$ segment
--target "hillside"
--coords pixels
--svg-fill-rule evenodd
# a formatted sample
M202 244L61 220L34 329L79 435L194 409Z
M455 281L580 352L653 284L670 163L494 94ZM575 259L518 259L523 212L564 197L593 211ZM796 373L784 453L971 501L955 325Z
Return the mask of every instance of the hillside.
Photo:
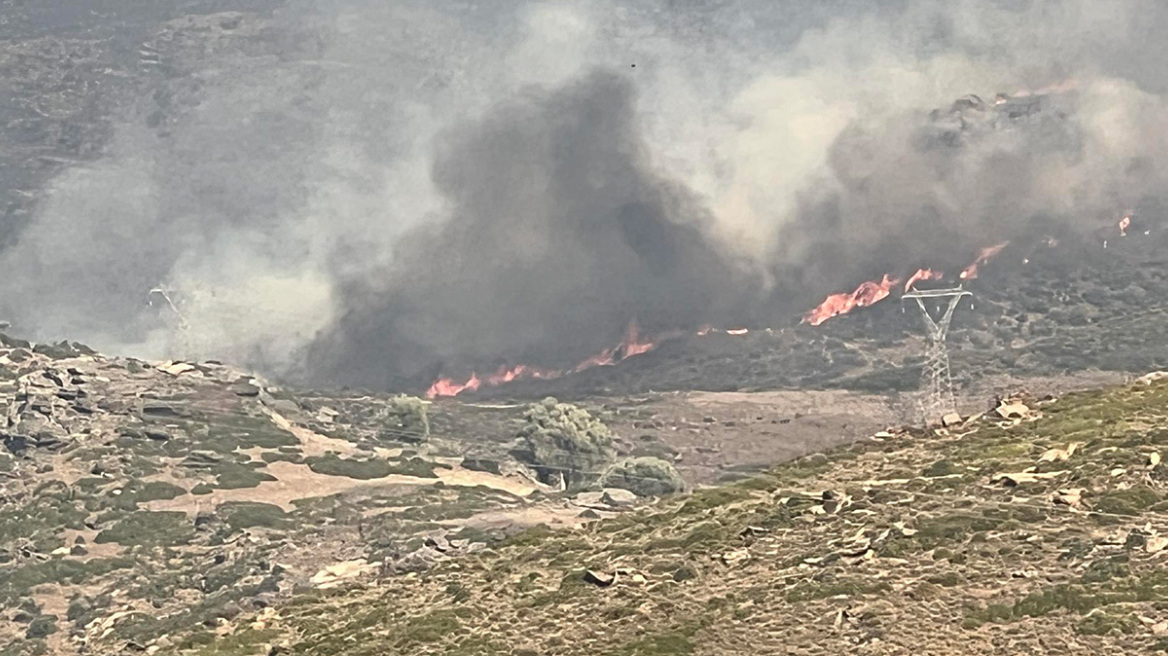
M218 362L156 362L105 356L77 343L36 344L0 334L0 618L0 655L83 654L159 648L196 627L213 627L260 609L280 606L306 592L425 570L436 563L473 554L534 525L567 528L627 511L645 491L634 468L611 482L625 494L592 492L592 479L629 461L663 472L666 489L742 477L764 465L873 433L896 419L881 399L840 392L704 393L582 399L577 406L532 399L522 403L474 404L448 398L431 404L412 397L291 390ZM543 448L541 458L524 460L520 452L550 413L596 432L601 449L576 457L565 444ZM565 473L573 487L561 491L558 474Z
M1160 452L1168 445L1168 382L1151 376L1129 386L1011 404L946 430L896 432L777 467L763 476L665 501L655 508L567 531L530 530L495 548L416 574L386 577L374 585L302 595L285 607L263 610L218 627L168 637L169 653L226 654L710 654L775 653L962 654L1025 653L1077 654L1134 653L1168 648L1168 583L1162 566L1168 545L1168 498Z

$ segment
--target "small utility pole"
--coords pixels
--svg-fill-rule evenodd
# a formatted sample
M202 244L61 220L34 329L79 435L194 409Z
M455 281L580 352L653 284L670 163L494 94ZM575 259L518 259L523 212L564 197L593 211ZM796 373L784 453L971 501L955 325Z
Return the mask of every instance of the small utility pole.
M161 285L150 290L148 297L148 301L152 306L154 297L158 296L162 298L177 318L179 328L182 342L181 347L182 352L180 357L185 358L191 357L191 337L189 329L189 324L184 316L172 300L170 295L170 291L165 286Z
M936 420L948 413L956 411L956 402L950 370L946 341L947 335L954 312L964 297L972 297L972 293L959 287L950 289L916 290L903 294L902 299L914 299L921 311L927 332L926 357L922 374L922 386L923 390L922 409L925 421ZM926 301L937 301L935 313L931 313Z

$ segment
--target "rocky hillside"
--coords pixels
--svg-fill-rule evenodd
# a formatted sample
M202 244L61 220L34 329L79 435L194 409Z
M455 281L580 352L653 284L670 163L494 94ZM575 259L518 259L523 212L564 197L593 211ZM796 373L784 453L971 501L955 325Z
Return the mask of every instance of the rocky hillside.
M384 577L374 584L301 595L288 605L169 635L160 653L235 654L730 654L753 653L818 654L990 654L994 653L1115 654L1168 649L1168 585L1162 561L1168 552L1168 474L1160 456L1168 444L1168 381L1155 374L1129 386L1047 399L1017 399L944 429L879 433L871 440L783 465L753 479L668 500L651 510L561 531L534 529L483 552L439 565L422 574ZM121 641L109 639L99 644L112 651Z
M436 563L473 554L532 525L567 527L626 511L642 497L674 493L691 485L672 464L687 464L686 476L712 478L722 465L694 460L655 435L681 425L693 431L692 412L704 412L702 443L715 444L725 411L621 402L580 406L554 401L495 406L431 404L413 397L293 392L217 362L156 362L106 357L76 343L34 344L0 334L0 648L2 655L134 652L203 640L185 635L194 627L216 627L242 614L279 606L309 591L428 569ZM645 424L632 440L631 424Z

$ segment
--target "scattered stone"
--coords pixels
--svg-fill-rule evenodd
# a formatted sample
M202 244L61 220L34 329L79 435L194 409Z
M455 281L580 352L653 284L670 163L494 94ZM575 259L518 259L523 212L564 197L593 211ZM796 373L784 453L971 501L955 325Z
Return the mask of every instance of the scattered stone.
M1018 402L1002 402L995 410L1000 417L1004 419L1025 419L1030 415L1031 411L1029 407L1022 403Z
M601 587L609 587L616 581L616 573L611 574L593 570L586 570L584 576L585 581Z
M197 369L194 365L184 362L177 362L169 361L156 366L159 370L176 377L182 374L194 371Z
M1051 499L1053 503L1064 505L1076 508L1081 507L1082 494L1085 492L1085 488L1072 488L1059 490L1052 495Z
M1168 536L1153 535L1147 538L1144 547L1146 552L1150 554L1158 553L1168 547Z
M380 563L371 563L364 559L359 559L334 564L320 570L310 578L310 583L321 590L339 586L345 583L367 575L371 575L378 570Z
M737 565L751 558L750 552L746 549L737 549L732 551L721 554L720 559L727 565L732 566Z
M1077 443L1072 443L1064 449L1054 448L1048 450L1041 455L1039 460L1045 462L1066 461L1074 454L1081 445Z
M995 474L992 479L993 482L1003 482L1009 486L1016 486L1045 480L1049 480L1068 473L1066 470L1061 471L1040 473L1031 472L1003 473Z
M445 558L443 554L435 549L425 546L392 562L388 568L395 573L402 573L421 572L426 571Z
M231 390L235 395L243 397L258 397L261 391L259 387L249 383L239 383L231 387Z
M962 416L957 413L951 413L943 416L941 420L942 426L946 428L954 427L962 423Z
M1168 371L1155 371L1142 376L1139 380L1139 382L1146 385L1168 378Z

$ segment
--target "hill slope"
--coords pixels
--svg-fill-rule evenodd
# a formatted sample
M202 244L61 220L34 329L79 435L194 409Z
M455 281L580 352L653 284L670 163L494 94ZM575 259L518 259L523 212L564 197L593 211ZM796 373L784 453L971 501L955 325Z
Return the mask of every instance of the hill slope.
M292 653L319 656L330 654L908 654L1073 653L1125 653L1168 646L1168 583L1162 563L1168 551L1168 473L1158 455L1168 446L1168 383L1149 378L1127 387L1071 395L1014 409L1015 419L988 414L946 431L909 431L780 466L765 476L675 499L650 512L603 521L570 532L530 531L493 550L439 566L423 574L388 578L374 586L302 596L290 605L216 629L170 640L200 654Z

